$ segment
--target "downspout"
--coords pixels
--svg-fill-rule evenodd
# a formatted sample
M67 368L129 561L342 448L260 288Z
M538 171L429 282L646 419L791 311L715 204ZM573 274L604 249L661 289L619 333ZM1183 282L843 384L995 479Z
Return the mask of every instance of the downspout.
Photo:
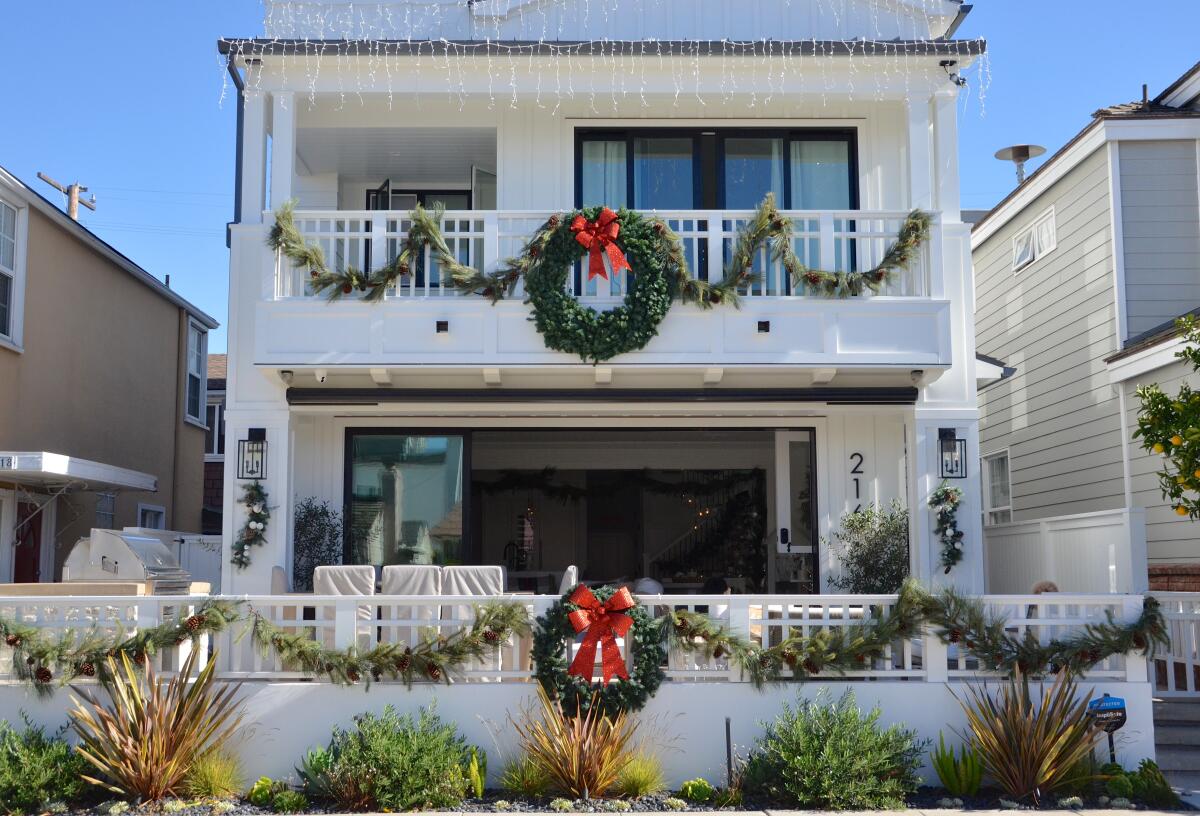
M242 167L243 163L243 128L244 118L245 84L234 62L237 53L231 48L227 56L227 69L237 93L235 154L234 208L233 225L241 222ZM226 243L227 249L231 247L231 225L227 223L226 236Z

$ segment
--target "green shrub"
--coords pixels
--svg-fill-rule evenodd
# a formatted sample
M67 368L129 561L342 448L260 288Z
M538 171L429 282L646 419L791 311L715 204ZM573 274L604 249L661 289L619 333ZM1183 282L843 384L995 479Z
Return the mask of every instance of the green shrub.
M943 736L939 733L939 744L931 755L932 764L944 788L954 797L973 796L979 792L983 774L983 764L980 756L973 746L964 743L957 756L953 750L946 747Z
M669 797L663 801L664 806L669 810L678 812L687 810L688 806L686 801L677 797Z
M453 726L443 723L432 710L422 709L415 721L410 715L401 716L389 705L381 715L365 714L357 716L352 730L335 729L327 748L309 751L298 771L306 792L315 799L333 802L342 810L404 811L418 809L453 809L463 802L468 783L465 768L469 760L469 748Z
M304 794L288 789L276 793L271 802L271 808L275 813L288 814L300 813L308 809L308 801Z
M1128 774L1134 789L1134 797L1150 808L1162 810L1176 810L1181 808L1181 800L1156 763L1149 759L1143 759L1136 770Z
M706 802L713 798L716 791L713 785L703 778L697 778L683 782L679 792L680 797L688 801L696 803L701 803Z
M249 791L246 798L252 804L261 808L269 808L276 794L288 788L286 782L273 780L268 777L264 776L256 780Z
M573 809L574 805L571 800L560 798L556 798L550 802L549 806L553 811L561 813L567 812Z
M632 757L619 774L614 790L618 795L633 798L655 794L667 789L666 781L660 760L652 754L640 751Z
M466 770L469 788L476 799L480 799L484 796L487 774L487 754L473 745L469 750L469 755Z
M1111 776L1105 783L1105 788L1108 795L1113 798L1132 798L1134 794L1134 789L1133 784L1128 776L1122 773Z
M43 729L27 721L23 730L17 731L6 722L0 721L0 812L12 814L39 811L47 802L56 801L70 802L79 798L85 790L85 784L81 778L88 766L61 737L61 732L53 736L47 736Z
M542 798L548 791L551 784L550 778L541 765L534 761L529 756L523 756L518 759L510 762L505 766L500 777L499 782L501 789L512 795L529 798Z
M244 780L239 761L235 755L223 750L215 750L202 755L188 770L183 782L183 791L189 797L195 799L227 799L236 797L244 788Z
M801 699L797 708L786 706L774 723L768 724L749 758L746 773L746 789L804 809L902 809L906 795L916 791L920 783L917 773L925 746L914 733L896 726L880 729L878 707L865 715L856 704L852 692L847 691L837 703L827 704Z
M909 513L897 500L886 509L876 504L842 516L839 529L834 535L837 540L835 548L843 574L830 578L830 585L850 594L888 594L897 592L909 572ZM831 542L823 541L827 548Z

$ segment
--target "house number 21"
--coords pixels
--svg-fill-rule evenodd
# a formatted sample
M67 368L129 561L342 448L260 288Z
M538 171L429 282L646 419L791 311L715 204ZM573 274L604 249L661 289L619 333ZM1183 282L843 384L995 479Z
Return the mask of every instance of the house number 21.
M865 459L864 454L855 452L850 455L849 459L852 465L850 471L856 504L854 512L859 512L862 510L861 497L861 477L864 473L863 466Z

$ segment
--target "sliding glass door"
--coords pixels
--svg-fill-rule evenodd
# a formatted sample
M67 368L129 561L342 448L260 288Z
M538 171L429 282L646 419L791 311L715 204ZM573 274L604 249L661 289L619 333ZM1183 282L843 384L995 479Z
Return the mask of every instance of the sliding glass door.
M467 438L461 435L417 435L371 430L350 430L346 442L345 510L346 544L345 563L380 567L392 564L458 564L465 560L464 533L466 482L468 477Z
M784 130L747 128L714 130L605 129L577 131L576 170L576 206L606 206L664 210L695 209L753 209L771 192L781 208L810 210L853 209L858 207L855 131L848 129L806 129Z

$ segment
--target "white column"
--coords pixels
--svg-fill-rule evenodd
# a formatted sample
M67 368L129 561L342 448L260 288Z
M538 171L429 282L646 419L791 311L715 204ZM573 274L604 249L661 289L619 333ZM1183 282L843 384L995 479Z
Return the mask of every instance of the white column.
M270 592L272 569L275 565L287 568L289 520L292 512L291 481L291 443L290 412L285 408L274 410L230 409L226 416L227 454L225 459L222 588L223 594L266 594ZM239 441L247 439L251 428L265 428L267 445L267 477L261 480L267 495L267 504L271 514L265 533L266 543L249 549L250 565L239 569L231 563L233 541L237 540L247 519L246 509L241 502L247 480L237 479Z
M296 118L294 92L273 92L271 130L272 138L271 161L271 193L270 210L275 211L293 197L296 156Z
M971 412L925 411L917 409L915 426L916 447L915 464L916 471L914 517L917 574L922 582L932 586L950 585L965 593L980 594L985 591L985 568L983 532L981 520L982 502L978 469L979 455L978 421ZM941 542L934 533L935 517L929 506L929 497L941 483L940 471L939 432L940 428L953 428L957 438L966 440L967 478L951 480L947 483L964 494L957 513L957 526L964 534L963 560L946 573L941 564Z
M961 220L960 180L958 162L957 115L957 90L946 90L938 93L934 99L934 153L936 185L935 205L940 212L944 222L954 223Z
M908 128L909 198L911 207L930 211L934 209L932 174L931 143L931 120L929 99L913 98L907 102Z
M247 93L244 103L242 138L243 142L243 152L241 174L241 223L259 223L264 206L266 159L266 100L263 94Z

